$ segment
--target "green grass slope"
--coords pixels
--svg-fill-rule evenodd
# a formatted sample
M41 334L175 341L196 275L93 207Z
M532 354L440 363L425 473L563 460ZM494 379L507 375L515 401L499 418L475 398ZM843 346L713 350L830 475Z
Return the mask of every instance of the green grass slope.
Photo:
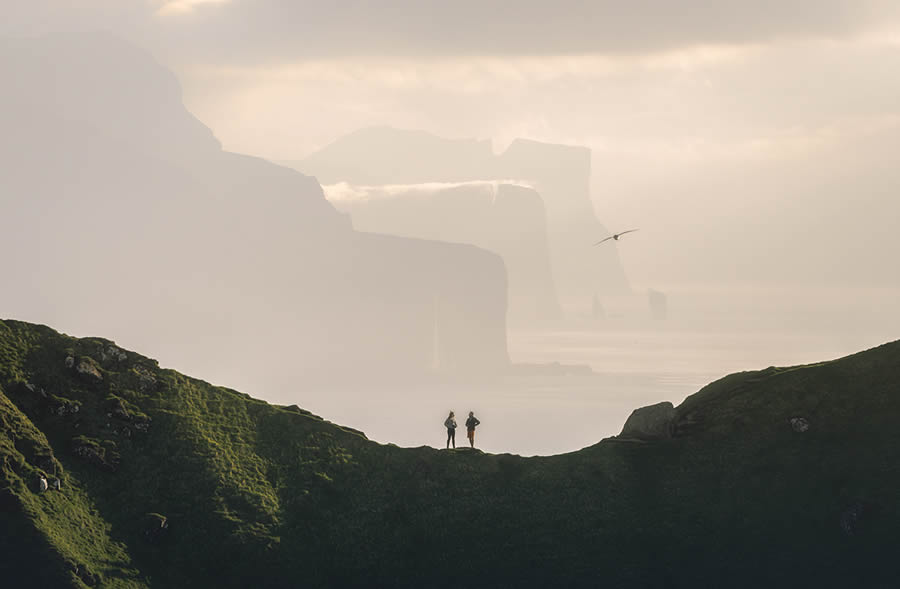
M610 439L572 454L536 458L383 445L296 408L279 407L163 369L151 360L97 338L74 339L42 326L0 320L0 581L60 586L145 587L448 587L460 584L483 587L601 586L624 587L896 586L900 575L895 559L900 512L900 342L820 365L737 374L711 384L677 407L672 438L653 441ZM39 491L38 477L60 480L61 488ZM809 422L807 431L796 431L790 420L800 416Z

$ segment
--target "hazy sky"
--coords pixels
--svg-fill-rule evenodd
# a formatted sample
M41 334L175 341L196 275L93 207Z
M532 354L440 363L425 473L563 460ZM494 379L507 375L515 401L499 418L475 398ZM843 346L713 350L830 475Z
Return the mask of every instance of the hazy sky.
M26 34L50 30L111 30L148 48L182 79L187 106L216 133L226 149L282 160L296 160L357 127L379 124L426 130L443 136L491 138L499 151L514 137L587 145L594 150L594 200L602 219L612 227L641 226L652 232L621 253L635 283L662 286L679 281L709 282L719 275L738 280L746 264L690 264L714 243L733 237L752 241L773 222L776 235L769 255L782 257L776 247L792 247L797 259L772 270L775 281L798 275L808 281L826 280L830 264L845 251L835 249L813 261L819 239L837 243L837 219L874 228L852 255L898 245L884 219L896 212L900 179L893 165L900 134L900 4L894 0L538 1L505 2L396 0L311 2L294 0L33 0L4 8L3 33ZM900 276L879 258L863 264L851 281L900 284ZM799 250L782 241L798 221L809 224ZM679 259L666 244L685 239ZM727 226L737 218L746 221L738 235ZM738 249L737 258L757 256L755 248ZM745 275L753 282L763 266ZM845 209L861 197L865 206Z

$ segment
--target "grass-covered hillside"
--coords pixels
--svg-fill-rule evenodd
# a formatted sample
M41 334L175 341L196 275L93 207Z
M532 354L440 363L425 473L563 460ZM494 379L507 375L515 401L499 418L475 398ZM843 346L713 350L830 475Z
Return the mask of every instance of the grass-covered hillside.
M41 326L0 320L0 586L199 587L823 587L895 587L900 581L900 567L895 556L900 545L900 342L828 363L731 375L705 388L677 407L666 436L654 439L609 439L573 454L538 458L380 445L295 407L279 407L163 369L153 361L101 339L75 339Z

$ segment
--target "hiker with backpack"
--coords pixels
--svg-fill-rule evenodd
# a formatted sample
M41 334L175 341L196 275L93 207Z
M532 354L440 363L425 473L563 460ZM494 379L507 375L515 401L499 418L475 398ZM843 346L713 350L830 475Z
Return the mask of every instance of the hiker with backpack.
M469 411L469 416L465 423L467 430L467 436L470 443L470 447L474 448L474 442L475 430L476 426L480 425L480 421L475 417L473 412Z
M457 426L457 423L455 419L455 415L453 411L450 411L449 415L445 421L444 425L447 429L447 449L449 449L452 440L454 450L455 448L455 430Z

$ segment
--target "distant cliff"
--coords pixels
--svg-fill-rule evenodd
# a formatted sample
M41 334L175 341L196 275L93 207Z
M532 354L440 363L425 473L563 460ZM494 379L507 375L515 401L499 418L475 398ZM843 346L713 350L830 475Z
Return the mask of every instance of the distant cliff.
M324 184L347 183L361 185L387 185L444 182L452 183L489 180L522 182L534 188L544 201L552 271L558 296L566 301L574 300L578 306L588 305L593 293L620 293L630 290L615 247L593 249L592 244L611 233L596 218L590 193L591 162L589 149L582 147L555 145L517 138L502 154L493 155L488 141L443 139L420 131L399 130L386 127L372 127L349 134L292 166L315 177Z
M131 587L454 587L468 570L467 587L505 587L890 587L899 578L895 558L900 480L900 341L832 362L735 374L712 383L677 407L664 403L634 412L621 435L574 453L536 458L378 444L295 406L280 407L158 367L156 361L99 338L73 339L41 326L0 320L0 576L6 586Z
M560 311L553 280L548 247L546 214L541 196L529 188L505 183L472 182L452 184L365 187L341 185L326 188L326 196L337 209L350 215L357 230L475 245L501 255L507 269L509 285L509 320L513 322L558 318Z
M257 158L223 151L211 132L184 109L177 79L144 52L106 35L62 35L5 43L0 49L0 79L9 81L0 95L0 215L6 228L0 234L4 283L18 286L0 291L0 313L63 323L70 329L84 332L103 331L162 350L215 379L268 383L265 389L289 390L346 379L418 377L435 367L456 372L494 372L506 367L506 272L497 255L470 246L359 234L326 200L316 179Z

